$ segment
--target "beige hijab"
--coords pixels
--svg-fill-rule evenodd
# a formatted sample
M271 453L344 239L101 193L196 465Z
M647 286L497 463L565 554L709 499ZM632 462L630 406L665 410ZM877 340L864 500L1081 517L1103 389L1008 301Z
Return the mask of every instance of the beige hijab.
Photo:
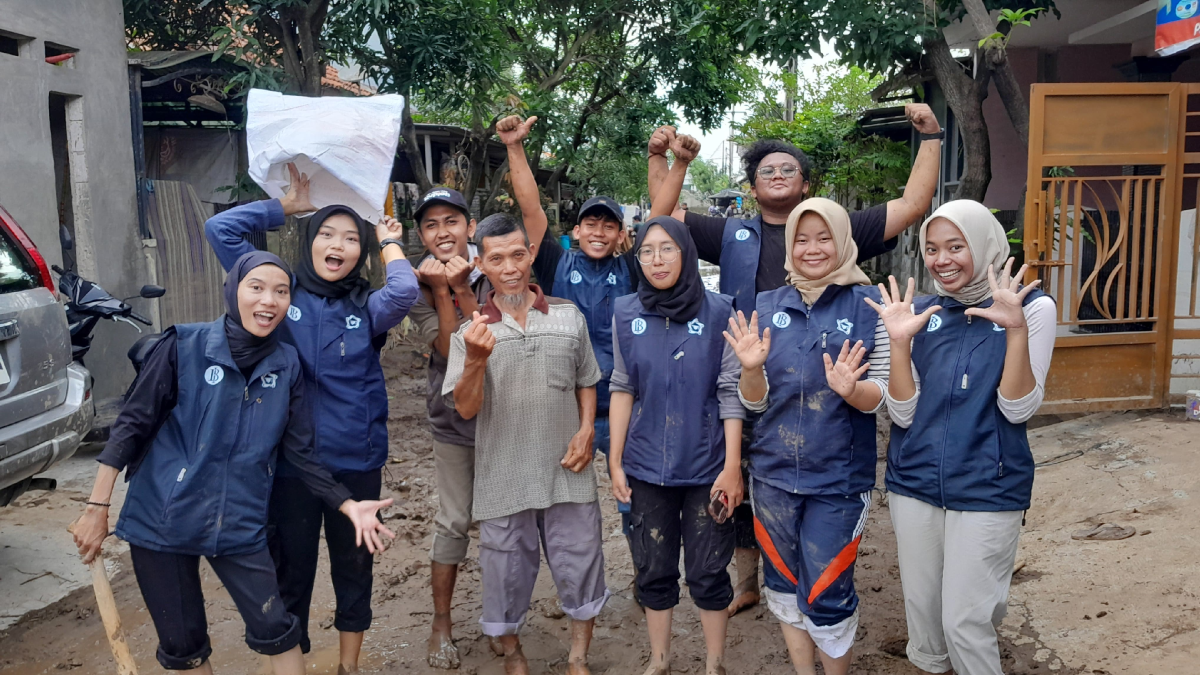
M785 268L788 273L787 282L801 292L803 300L810 306L816 303L828 285L848 286L855 285L870 285L870 279L857 265L858 248L852 237L849 215L843 207L834 201L823 198L809 198L800 203L791 213L786 221L785 238L788 246L785 257ZM792 255L799 221L804 214L809 212L816 213L827 223L834 241L837 253L836 267L832 272L819 279L810 279L799 272L792 260Z
M956 293L947 292L934 275L934 282L939 295L951 297L964 305L975 306L989 298L992 294L988 278L988 266L992 265L998 276L1011 253L1005 230L989 209L980 203L972 200L955 200L943 204L921 225L919 236L922 256L926 248L927 232L930 222L937 218L943 218L954 224L964 235L971 253L974 269L970 282L961 290Z

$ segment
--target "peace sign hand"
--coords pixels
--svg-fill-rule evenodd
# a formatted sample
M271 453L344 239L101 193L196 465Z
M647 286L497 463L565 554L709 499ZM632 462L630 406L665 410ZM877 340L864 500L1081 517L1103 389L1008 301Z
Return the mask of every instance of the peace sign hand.
M859 340L851 350L849 340L845 340L836 363L831 358L828 353L823 354L827 382L833 390L846 400L854 394L858 382L869 367L869 363L863 363L863 359L866 354L866 350L863 345L863 341Z
M769 353L770 347L770 328L765 329L760 340L759 336L757 312L753 312L748 326L743 312L738 311L736 321L732 316L729 320L730 330L723 332L723 336L733 349L745 370L754 370L762 367Z
M989 285L992 292L993 304L986 308L973 307L966 310L965 315L976 316L989 320L1005 329L1022 329L1026 327L1023 305L1025 298L1040 284L1040 280L1036 280L1022 288L1019 280L1024 277L1028 265L1023 265L1015 276L1010 274L1014 259L1009 257L998 280L995 274L993 265L989 265L988 272Z
M878 286L881 293L882 305L869 298L864 300L874 309L883 321L890 339L899 342L906 342L912 339L928 322L932 316L943 308L939 305L934 305L918 315L914 313L912 303L915 290L915 280L910 277L907 286L907 291L902 297L895 276L889 276L891 292L881 282Z

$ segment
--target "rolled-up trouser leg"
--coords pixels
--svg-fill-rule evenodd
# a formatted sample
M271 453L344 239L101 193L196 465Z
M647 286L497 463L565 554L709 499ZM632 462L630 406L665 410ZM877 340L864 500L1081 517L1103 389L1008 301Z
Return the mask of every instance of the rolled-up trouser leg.
M908 634L907 656L912 663L922 670L933 673L944 673L952 668L943 628L943 570L945 555L945 529L946 511L924 502L892 492L888 498L890 514L897 540L898 561L904 599Z
M945 561L942 584L942 624L951 662L955 671L962 675L1002 675L1001 663L996 630L1006 613L1011 577L1018 546L1022 515L1021 511L993 512L946 511Z
M434 562L457 566L466 556L469 543L468 531L471 523L474 471L474 447L455 445L433 440L433 451L438 492L438 510L436 515L431 558Z
M288 611L279 594L274 563L268 551L263 549L254 553L242 555L208 557L208 561L234 602L245 624L245 642L254 651L260 654L271 656L282 654L299 645L301 638L301 628L298 618Z
M605 582L601 514L598 500L586 503L558 503L540 512L539 519L548 565L556 585L563 611L574 620L586 621L598 615L610 595Z
M491 636L514 635L519 632L529 608L540 564L539 539L539 524L540 510L530 509L509 515L480 521L480 562L483 587L483 607L480 621L484 634Z

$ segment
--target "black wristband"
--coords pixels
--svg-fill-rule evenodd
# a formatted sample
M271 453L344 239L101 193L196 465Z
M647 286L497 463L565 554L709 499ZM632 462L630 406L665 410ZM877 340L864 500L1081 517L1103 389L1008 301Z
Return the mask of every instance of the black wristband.
M87 505L97 506L106 508L111 507L111 503L103 503L99 502L87 501L86 504Z
M919 134L920 141L935 140L944 140L945 136L945 132L944 128L934 133L923 133Z
M390 244L394 244L403 248L403 244L400 240L393 238L386 238L380 241L380 247L381 249Z

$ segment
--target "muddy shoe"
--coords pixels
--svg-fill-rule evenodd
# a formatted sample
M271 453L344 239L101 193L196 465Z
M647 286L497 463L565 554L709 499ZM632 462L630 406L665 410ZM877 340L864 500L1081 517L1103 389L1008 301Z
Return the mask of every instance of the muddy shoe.
M460 657L458 649L451 639L444 636L432 635L429 642L427 660L428 665L434 668L445 669L457 669L460 665Z
M1110 541L1126 539L1135 535L1137 529L1130 527L1125 527L1110 523L1104 523L1091 529L1075 531L1071 534L1072 539L1088 541Z

